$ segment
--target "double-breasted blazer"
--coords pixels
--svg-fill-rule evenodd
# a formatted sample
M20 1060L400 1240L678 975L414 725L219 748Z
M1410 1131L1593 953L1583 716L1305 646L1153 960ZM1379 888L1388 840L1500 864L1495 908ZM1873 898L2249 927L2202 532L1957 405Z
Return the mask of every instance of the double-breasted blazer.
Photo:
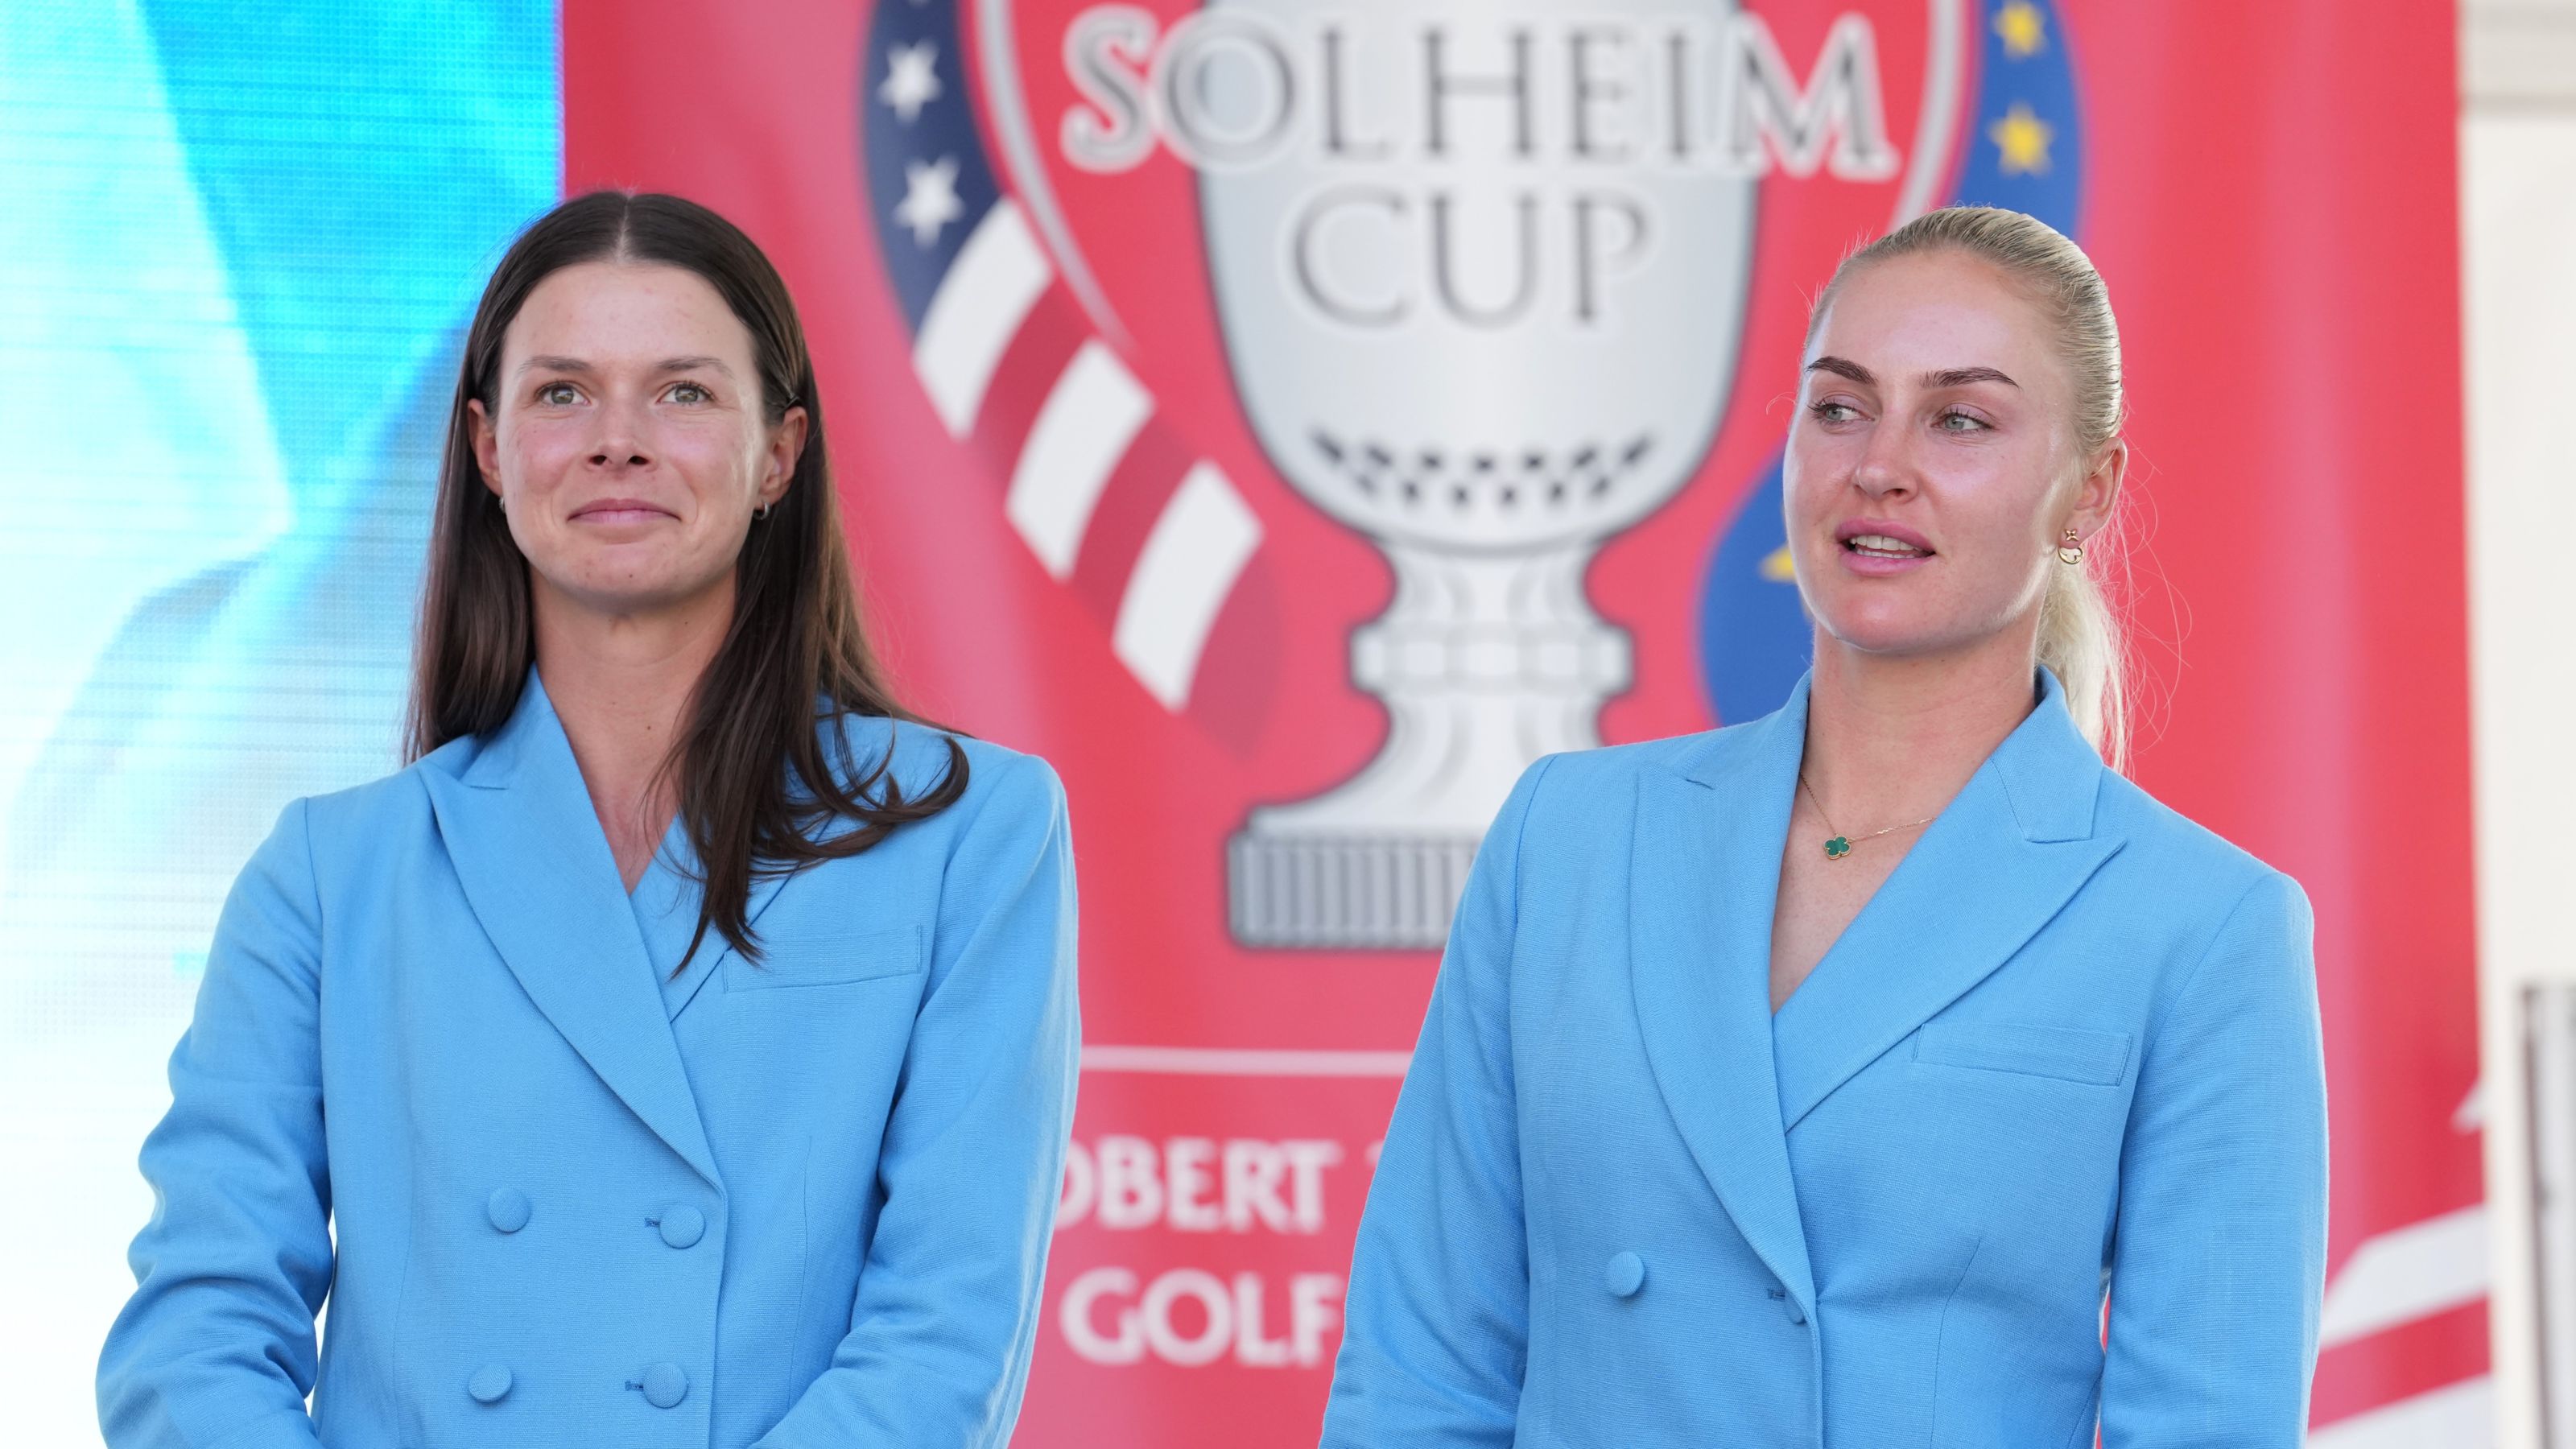
M1775 1017L1768 1000L1771 921L1805 731L1806 683L1776 715L1698 736L1554 757L1526 772L1476 861L1362 1218L1324 1442L1338 1449L1483 1445L2085 1449L2099 1423L2105 1446L2297 1446L2302 1440L2322 1281L2326 1152L2321 1042L2305 898L2292 881L2174 813L2102 765L2043 671L2037 706L1979 769Z
M293 804L242 875L222 915L190 1026L169 1067L174 1102L141 1156L158 1207L131 1251L139 1287L107 1338L98 1382L109 1443L196 1449L456 1449L460 1446L998 1445L1007 1439L1025 1378L1074 1095L1077 1047L1074 885L1063 794L1043 761L971 740L964 798L858 855L756 880L750 908L761 959L747 960L712 931L682 971L699 904L686 832L678 826L629 898L560 724L533 672L513 718L488 737L457 740L386 780ZM857 717L841 722L860 765L887 757L911 794L946 768L946 735ZM314 1318L328 1300L318 1367Z

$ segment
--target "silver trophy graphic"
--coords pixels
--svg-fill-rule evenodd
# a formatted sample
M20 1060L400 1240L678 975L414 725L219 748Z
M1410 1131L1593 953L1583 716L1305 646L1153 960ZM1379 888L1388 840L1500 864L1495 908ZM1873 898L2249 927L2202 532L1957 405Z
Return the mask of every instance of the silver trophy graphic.
M1390 724L1382 750L1353 777L1308 799L1257 807L1229 844L1229 926L1244 945L1307 948L1439 947L1477 845L1517 776L1543 753L1596 745L1598 708L1633 677L1628 637L1589 607L1584 573L1601 545L1669 501L1703 458L1732 383L1752 253L1753 180L1680 165L1658 150L1663 106L1649 98L1672 8L1599 0L1507 9L1455 0L1384 0L1327 26L1296 0L1221 0L1202 14L1226 23L1241 62L1226 88L1171 83L1162 103L1223 137L1227 95L1242 112L1243 156L1201 161L1199 190L1214 293L1236 389L1267 456L1303 497L1380 548L1395 576L1392 605L1351 637L1351 678L1384 703ZM1299 86L1297 136L1254 155L1259 123Z

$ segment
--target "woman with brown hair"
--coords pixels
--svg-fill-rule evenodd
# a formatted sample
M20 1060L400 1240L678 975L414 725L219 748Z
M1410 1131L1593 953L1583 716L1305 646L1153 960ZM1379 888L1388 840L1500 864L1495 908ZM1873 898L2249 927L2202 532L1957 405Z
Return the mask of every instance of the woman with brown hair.
M468 335L439 490L412 701L412 765L366 787L293 803L232 892L171 1077L174 1104L142 1154L159 1206L131 1253L139 1287L107 1339L98 1385L112 1445L1003 1443L1019 1406L1073 1100L1077 1046L1072 869L1062 790L1044 762L927 726L897 705L863 635L832 489L812 362L785 286L749 238L707 209L669 196L592 193L533 224L497 266Z

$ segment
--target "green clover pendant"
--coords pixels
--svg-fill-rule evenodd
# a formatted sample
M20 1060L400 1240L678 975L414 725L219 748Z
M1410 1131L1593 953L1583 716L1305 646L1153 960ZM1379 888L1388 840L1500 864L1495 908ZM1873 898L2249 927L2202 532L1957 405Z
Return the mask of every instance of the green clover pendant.
M1824 852L1829 859L1840 860L1852 851L1852 843L1844 836L1836 836L1825 841L1823 846Z

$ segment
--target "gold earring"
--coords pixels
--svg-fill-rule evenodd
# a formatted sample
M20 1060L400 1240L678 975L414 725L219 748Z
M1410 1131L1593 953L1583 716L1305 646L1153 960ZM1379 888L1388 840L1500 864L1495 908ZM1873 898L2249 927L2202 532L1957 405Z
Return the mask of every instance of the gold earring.
M2056 550L2056 556L2061 563L2072 566L2082 563L2083 551L2077 531L2070 527L2066 531L2064 537L2065 541Z

